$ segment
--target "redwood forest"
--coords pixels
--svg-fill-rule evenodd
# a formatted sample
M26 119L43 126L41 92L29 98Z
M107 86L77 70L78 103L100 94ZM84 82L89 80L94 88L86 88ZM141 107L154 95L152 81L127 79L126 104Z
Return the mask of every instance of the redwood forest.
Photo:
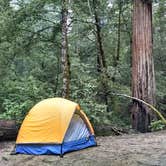
M151 165L162 166L166 165L166 120L166 7L166 0L60 0L0 0L0 121L0 165L8 165L12 166L17 165L76 165L91 166L95 165L102 166L124 166ZM63 141L67 140L68 130L76 123L73 118L75 114L80 116L90 135L88 136L89 140L95 134L96 143L94 147L82 150L80 146L74 149L69 150L70 153L63 156L63 147L65 143L61 145L60 157L43 155L42 156L28 155L10 155L19 144L18 137L25 138L25 134L21 135L24 126L26 134L34 135L29 130L29 125L37 134L37 129L34 124L39 127L38 120L46 128L46 120L54 116L49 115L51 107L58 108L60 112L55 113L55 124L57 128L56 132L63 133L61 130L66 125L65 133ZM50 104L43 105L37 113L41 115L35 120L31 117L27 128L26 121L32 114L33 110L43 102L53 98L57 101L57 105L50 100ZM45 108L46 116L42 118L42 113ZM72 104L78 104L72 110ZM69 115L70 110L74 112ZM75 136L81 138L80 134ZM47 133L51 127L49 125ZM41 140L45 140L45 135ZM82 125L78 131L81 131ZM47 144L52 141L45 142ZM86 147L90 146L90 142ZM40 126L40 133L42 129Z

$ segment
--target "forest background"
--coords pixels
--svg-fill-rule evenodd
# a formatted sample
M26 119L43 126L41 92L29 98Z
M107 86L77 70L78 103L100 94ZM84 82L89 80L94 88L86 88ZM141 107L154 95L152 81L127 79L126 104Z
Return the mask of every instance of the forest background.
M68 56L68 76L69 81L67 98L79 103L90 119L93 125L111 125L123 127L130 127L131 103L130 99L113 95L116 93L126 94L132 96L131 87L132 79L131 75L132 65L132 22L133 2L130 0L96 0L68 1L67 8L67 41L67 47L65 47L63 40L63 34L62 3L58 0L0 0L0 97L0 118L5 119L13 119L20 123L33 105L43 99L58 96L63 96L65 89L64 80L62 50L63 48L67 50ZM166 7L165 0L157 0L153 2L153 52L155 72L156 88L156 106L164 116L166 109L166 54L165 56L166 49L165 45L166 39ZM100 63L100 55L104 55L104 61Z

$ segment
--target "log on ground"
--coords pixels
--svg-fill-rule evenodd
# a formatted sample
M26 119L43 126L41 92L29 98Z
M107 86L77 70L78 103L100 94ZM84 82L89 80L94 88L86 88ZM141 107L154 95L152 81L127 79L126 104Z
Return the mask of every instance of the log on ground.
M16 122L13 120L0 120L0 141L9 140L15 140L18 132L18 127L16 126Z

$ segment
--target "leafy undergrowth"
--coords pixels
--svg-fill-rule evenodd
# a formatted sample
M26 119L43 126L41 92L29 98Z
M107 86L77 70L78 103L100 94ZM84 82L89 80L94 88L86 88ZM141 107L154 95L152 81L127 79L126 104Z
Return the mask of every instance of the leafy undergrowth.
M161 130L166 129L166 124L161 120L156 121L152 122L150 126L152 132L153 131L157 131Z

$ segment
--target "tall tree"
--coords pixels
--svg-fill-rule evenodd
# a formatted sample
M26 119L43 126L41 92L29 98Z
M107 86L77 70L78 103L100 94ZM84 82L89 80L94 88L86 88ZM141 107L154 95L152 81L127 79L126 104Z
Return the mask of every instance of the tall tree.
M118 14L118 23L117 38L117 46L116 53L116 57L114 61L114 66L117 67L120 57L120 53L121 39L121 20L122 6L122 0L118 0L118 11L119 9Z
M95 21L96 33L96 38L98 50L97 59L97 69L100 73L101 72L106 68L105 56L103 46L101 34L100 18L99 17L97 11L97 4L98 4L97 0L93 0L94 17Z
M62 40L61 57L62 67L63 79L62 96L62 97L67 98L69 98L69 92L70 76L70 66L68 50L68 42L67 37L68 27L67 23L68 19L68 10L67 6L68 4L68 0L62 0Z
M98 53L97 56L97 70L101 76L101 85L102 91L98 93L102 94L101 95L100 99L102 102L102 99L107 107L107 111L109 111L108 104L108 81L107 68L105 55L103 45L101 29L101 19L105 20L104 19L106 18L100 18L98 14L98 10L100 3L100 1L98 0L94 0L92 1L93 7L93 12L95 24L95 30L97 46Z
M153 105L155 104L155 86L154 67L152 53L152 2L148 0L134 0L133 19L132 51L132 95L137 98L141 99ZM146 132L148 131L148 127L153 117L151 110L141 103L139 103L135 101L133 101L132 112L132 127L137 130L141 132Z
M116 54L114 54L113 58L114 60L113 65L115 68L115 69L114 73L112 77L112 81L115 82L115 77L117 73L117 67L119 63L120 58L120 54L121 40L121 22L122 8L122 0L118 0L117 2L118 6L118 18L117 33L117 43Z

